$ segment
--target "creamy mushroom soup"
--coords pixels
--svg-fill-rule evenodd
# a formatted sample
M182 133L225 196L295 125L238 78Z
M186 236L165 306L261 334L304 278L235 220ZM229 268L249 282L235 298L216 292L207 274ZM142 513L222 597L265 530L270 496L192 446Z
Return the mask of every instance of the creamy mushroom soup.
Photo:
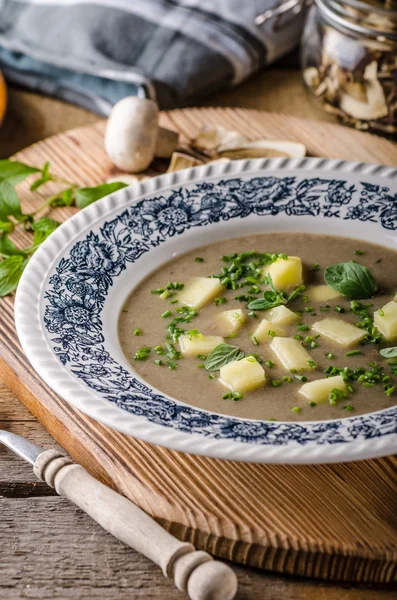
M340 237L307 234L275 233L241 237L205 246L176 258L149 275L127 298L119 317L119 339L124 353L134 370L151 385L172 397L193 406L222 414L265 420L305 421L333 419L366 413L390 407L396 403L397 362L397 304L394 300L397 281L397 253L384 247Z

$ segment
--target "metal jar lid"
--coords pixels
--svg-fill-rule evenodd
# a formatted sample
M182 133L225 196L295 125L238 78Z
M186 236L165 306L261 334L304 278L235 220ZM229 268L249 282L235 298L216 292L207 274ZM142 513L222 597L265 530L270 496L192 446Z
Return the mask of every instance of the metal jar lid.
M357 0L314 0L323 18L328 24L348 33L353 34L374 40L380 43L389 44L394 46L397 42L397 10L386 7L380 3L374 3L364 2Z

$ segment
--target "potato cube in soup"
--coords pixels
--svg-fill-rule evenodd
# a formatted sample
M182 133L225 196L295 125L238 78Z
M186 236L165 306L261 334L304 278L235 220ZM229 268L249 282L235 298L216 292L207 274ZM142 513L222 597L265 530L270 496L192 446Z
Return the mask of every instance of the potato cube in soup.
M266 311L263 313L266 319L272 323L283 326L292 324L299 320L299 316L284 305L281 305Z
M287 259L279 258L271 264L265 267L263 273L271 276L275 289L282 290L298 286L303 283L302 270L302 263L300 257L290 256Z
M183 289L178 295L177 298L180 302L194 309L199 309L212 300L223 291L224 288L221 284L218 278L196 277L186 284Z
M293 338L281 337L275 337L272 341L270 347L277 357L285 369L299 371L312 369L308 361L311 361L311 356L298 340Z
M246 316L241 309L232 309L220 313L217 318L217 324L219 324L219 328L221 333L226 337L231 335L237 333L242 326L246 320Z
M237 392L241 394L254 390L264 385L266 381L265 371L255 358L249 356L237 361L233 361L220 368L220 373L219 382L233 392Z
M223 338L219 336L208 336L198 333L200 334L194 335L186 334L179 337L179 342L181 353L185 356L192 356L196 357L200 354L207 356L215 347L224 342Z
M374 323L375 325L385 338L388 341L397 341L397 302L391 301L385 305L379 310L374 313Z
M269 334L273 331L276 336L287 336L288 334L286 330L285 330L279 325L271 322L266 319L263 319L253 333L253 336L258 342L263 343L271 342L274 336Z
M325 302L336 299L341 297L341 294L328 285L324 284L325 285L318 285L308 286L305 291L305 293L309 298L313 302Z
M299 390L299 393L306 397L310 401L318 404L327 402L329 398L330 393L335 389L345 392L347 387L347 386L342 377L339 375L337 376L331 377L308 382L302 385Z
M367 335L366 331L355 326L341 319L331 318L326 318L311 325L313 330L330 340L335 342L347 348L358 343L360 341Z

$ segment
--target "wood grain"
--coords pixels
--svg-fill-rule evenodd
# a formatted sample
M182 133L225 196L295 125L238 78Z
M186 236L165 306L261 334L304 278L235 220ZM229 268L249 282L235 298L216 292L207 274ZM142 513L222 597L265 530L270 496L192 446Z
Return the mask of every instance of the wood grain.
M166 579L158 568L145 559L110 536L86 515L62 498L0 499L0 511L2 515L0 522L1 555L0 572L0 598L8 600L19 600L23 598L33 600L186 600L186 596L175 589L171 582ZM310 598L317 600L392 600L395 596L395 589L389 588L354 586L347 584L337 586L317 581L302 580L295 577L284 578L233 565L239 581L239 589L237 600L306 600Z
M77 412L49 390L30 369L15 337L11 299L4 299L0 311L1 349L0 373L29 409L68 452L94 475L130 498L180 538L221 557L274 571L336 580L370 582L397 582L397 461L393 457L344 465L310 466L245 465L191 456L152 446L113 431ZM189 138L204 123L217 123L243 131L253 138L263 136L304 141L312 154L397 165L397 147L385 140L324 123L316 124L289 117L246 110L218 109L191 109L162 114L162 124L181 131ZM103 123L58 135L19 153L18 159L39 165L50 159L56 173L85 185L96 184L117 173L104 154L102 145ZM21 184L21 194L26 208L37 206L26 185ZM64 219L73 213L72 209L58 210L57 218ZM166 166L159 162L151 172L159 172ZM19 232L17 240L23 244L25 234ZM54 184L48 184L48 194L52 192Z

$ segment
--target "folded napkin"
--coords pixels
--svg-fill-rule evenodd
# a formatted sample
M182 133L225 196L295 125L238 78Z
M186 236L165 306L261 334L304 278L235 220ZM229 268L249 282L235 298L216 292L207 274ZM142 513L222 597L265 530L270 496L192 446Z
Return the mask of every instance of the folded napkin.
M291 11L256 26L255 17L280 4L278 0L0 0L0 67L9 81L79 104L106 115L113 104L126 95L143 94L156 98L161 108L170 108L192 104L201 97L237 84L265 65L269 64L293 49L299 40L304 11L296 13Z

